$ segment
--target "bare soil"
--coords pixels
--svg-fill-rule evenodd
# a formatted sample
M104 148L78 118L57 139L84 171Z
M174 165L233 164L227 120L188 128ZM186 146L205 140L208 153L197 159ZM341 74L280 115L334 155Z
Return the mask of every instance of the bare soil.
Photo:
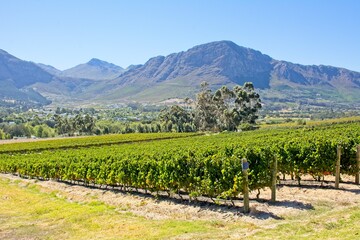
M54 193L59 197L67 199L68 201L83 202L99 201L114 207L119 211L129 212L150 219L212 220L235 221L240 219L246 221L254 223L258 223L274 219L281 219L287 216L295 216L301 212L314 210L314 206L322 203L337 209L360 205L360 185L354 185L354 177L342 176L342 182L339 189L334 189L334 177L328 176L323 183L313 181L310 176L302 180L302 186L298 186L297 182L289 180L281 181L277 189L277 200L274 204L270 202L271 193L270 189L263 189L258 200L256 196L258 191L250 193L250 214L242 214L243 203L241 199L234 201L235 207L231 205L229 201L218 204L212 203L209 199L204 201L196 201L182 200L176 195L169 197L162 196L158 197L154 195L135 192L125 192L117 190L98 188L94 188L54 181L44 181L24 179L10 174L0 174L0 177L8 179L12 181L20 180L21 185L33 184L37 185L42 192Z

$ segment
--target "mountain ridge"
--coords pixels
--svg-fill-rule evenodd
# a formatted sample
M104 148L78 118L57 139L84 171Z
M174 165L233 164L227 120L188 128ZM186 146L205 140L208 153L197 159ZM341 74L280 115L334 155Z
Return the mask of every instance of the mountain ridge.
M263 99L269 103L275 99L281 102L288 102L307 101L312 105L312 101L327 104L342 102L352 102L360 104L360 73L343 68L321 65L303 65L275 59L256 50L240 46L230 41L217 41L195 46L187 50L165 56L152 57L142 65L131 65L125 70L120 67L102 60L94 58L87 62L61 72L55 68L42 64L38 64L41 70L46 69L51 78L44 81L38 79L30 81L27 87L34 87L43 95L49 97L53 100L57 98L66 99L70 101L91 102L106 104L117 102L137 101L142 102L160 102L169 98L175 98L194 97L199 88L202 81L207 81L212 89L218 88L224 85L230 86L241 85L246 82L251 81L262 94ZM2 73L0 65L0 78ZM101 68L106 69L102 73ZM3 55L9 54L4 51Z
M171 88L176 85L179 89L178 94L171 97L183 97L193 95L199 88L201 81L206 81L215 88L224 85L241 85L248 81L252 81L257 89L268 89L274 86L280 87L300 88L304 88L313 86L317 88L325 87L329 88L336 94L336 88L344 88L343 83L359 90L360 73L341 68L321 65L322 66L296 64L289 62L276 60L261 52L250 48L241 47L230 41L218 41L199 45L182 52L170 54L166 56L159 56L151 58L143 65L131 71L125 72L117 78L109 81L109 85L99 89L103 90L109 98L115 98L132 100L140 100L147 95L156 94L158 98L152 96L152 100L160 101L160 98L168 98L174 92ZM189 94L181 93L181 88L187 91L193 91ZM166 93L157 95L155 89ZM107 98L100 94L96 99Z

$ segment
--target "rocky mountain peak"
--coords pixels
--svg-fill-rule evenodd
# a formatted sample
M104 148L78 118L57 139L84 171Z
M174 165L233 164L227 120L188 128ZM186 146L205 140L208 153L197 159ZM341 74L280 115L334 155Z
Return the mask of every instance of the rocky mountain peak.
M272 59L270 57L252 49L241 47L230 41L219 41L196 46L184 52L174 53L167 56L158 56L150 59L141 67L129 72L125 73L118 78L121 84L126 84L126 82L131 82L142 81L144 77L149 82L177 81L177 79L182 81L187 80L194 82L197 79L199 86L201 81L231 82L237 84L242 84L248 81L253 81L256 87L265 88L269 86L269 74L272 67L271 63Z
M89 62L85 63L88 65L98 67L110 68L114 69L123 70L123 68L112 63L107 62L96 58L92 58Z
M96 66L106 64L107 62L101 60L96 58L92 58L91 60L87 62L87 64Z
M92 58L91 60L86 63L82 64L80 64L72 68L63 71L61 75L63 76L75 78L79 78L95 80L106 80L115 78L122 74L125 70L121 67L116 65L96 58Z

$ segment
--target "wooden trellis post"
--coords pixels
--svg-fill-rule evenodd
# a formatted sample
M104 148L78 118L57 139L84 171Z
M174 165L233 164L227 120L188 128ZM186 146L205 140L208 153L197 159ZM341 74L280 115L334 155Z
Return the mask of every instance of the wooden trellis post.
M336 166L335 183L335 188L339 188L340 176L340 172L341 156L341 147L339 144L337 147L337 157Z
M277 157L274 157L273 161L272 170L272 175L271 192L271 202L275 202L276 200L276 189L277 173Z
M357 145L356 160L357 165L356 169L357 171L355 175L355 183L358 184L359 184L360 178L360 145Z
M249 163L248 163L246 158L243 158L242 160L242 164L243 182L243 187L244 205L244 213L248 213L250 212L249 201L249 194L248 179L248 175Z

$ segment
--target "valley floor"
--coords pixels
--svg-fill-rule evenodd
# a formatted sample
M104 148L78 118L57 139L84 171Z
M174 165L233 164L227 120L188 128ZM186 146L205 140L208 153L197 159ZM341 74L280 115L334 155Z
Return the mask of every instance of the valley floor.
M256 201L256 191L251 194L252 199L250 203L251 211L247 216L241 213L241 201L236 202L237 207L219 206L214 204L183 201L172 198L157 198L151 195L123 192L85 187L52 181L42 181L22 179L9 174L0 174L0 239L243 239L356 239L360 238L360 185L352 184L353 179L344 177L339 190L333 188L332 176L321 186L318 182L303 181L303 186L299 187L291 181L286 181L278 187L277 196L277 203L272 204L268 202L270 190L261 191L260 199Z

